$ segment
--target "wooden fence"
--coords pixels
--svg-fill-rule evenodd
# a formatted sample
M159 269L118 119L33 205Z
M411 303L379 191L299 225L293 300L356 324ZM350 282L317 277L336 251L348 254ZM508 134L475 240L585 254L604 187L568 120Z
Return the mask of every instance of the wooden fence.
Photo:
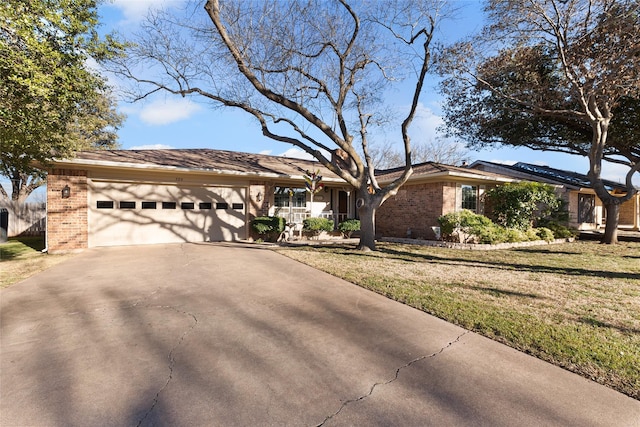
M21 236L35 236L44 234L46 227L46 203L22 203L11 201L0 201L0 208L7 209L9 217L7 235L8 237Z

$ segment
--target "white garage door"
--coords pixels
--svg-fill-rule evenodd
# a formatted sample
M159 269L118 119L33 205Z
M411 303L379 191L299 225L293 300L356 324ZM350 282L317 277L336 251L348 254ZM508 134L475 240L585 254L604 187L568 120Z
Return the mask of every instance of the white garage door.
M158 185L97 181L93 181L91 185L88 221L90 247L103 246L184 242L229 241L246 238L246 212L245 199L246 189L242 187L195 187L176 185Z

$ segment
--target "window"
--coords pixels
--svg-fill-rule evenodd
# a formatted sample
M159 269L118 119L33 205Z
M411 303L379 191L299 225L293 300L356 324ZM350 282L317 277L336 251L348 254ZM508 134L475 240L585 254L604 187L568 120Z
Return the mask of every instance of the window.
M97 201L96 207L98 208L96 209L113 209L114 207L114 202L112 201Z
M306 207L306 190L302 188L275 187L274 200L275 207Z
M237 210L243 210L244 208L244 204L242 203L233 203L232 205L232 209Z
M156 209L157 202L148 202L143 201L141 204L141 208L144 209Z
M135 209L136 205L136 202L134 201L121 201L119 204L120 209Z
M216 209L222 210L224 209L228 209L228 203L224 202L220 202L216 203Z
M478 199L478 189L476 186L466 185L462 185L461 188L462 199L461 200L461 208L475 212L477 211Z
M162 202L162 209L176 209L176 202Z
M212 203L210 202L200 202L199 205L199 209L203 210L208 209L212 209Z
M193 202L182 202L181 205L181 209L185 209L186 210L190 209L194 209L195 205Z

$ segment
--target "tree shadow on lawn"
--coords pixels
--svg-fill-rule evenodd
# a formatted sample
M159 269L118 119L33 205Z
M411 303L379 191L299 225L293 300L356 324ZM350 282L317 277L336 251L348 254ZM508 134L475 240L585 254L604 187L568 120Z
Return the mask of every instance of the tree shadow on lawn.
M606 322L601 321L595 318L582 316L577 319L580 323L586 324L590 326L613 329L617 330L622 333L630 334L634 335L636 334L640 334L640 329L628 327L623 327Z
M640 280L640 274L633 273L592 270L584 268L562 267L554 267L550 266L521 264L508 262L490 261L477 259L473 260L463 260L458 258L432 255L409 253L388 248L378 248L378 251L392 256L396 259L411 262L427 261L437 263L455 265L482 266L487 268L504 269L524 272L558 274L564 275L577 276L599 277L609 279L623 279Z

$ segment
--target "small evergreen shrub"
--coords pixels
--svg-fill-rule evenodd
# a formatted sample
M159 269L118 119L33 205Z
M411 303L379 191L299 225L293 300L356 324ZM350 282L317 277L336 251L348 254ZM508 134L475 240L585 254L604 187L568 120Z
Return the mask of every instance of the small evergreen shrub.
M348 219L338 224L338 230L342 233L345 238L350 238L353 232L359 231L361 226L359 220L355 219Z
M330 232L334 230L334 222L326 218L314 217L310 218L303 219L303 230L310 232L315 236L319 235L323 231Z
M479 236L483 230L494 225L489 218L474 213L468 210L462 210L462 211L450 213L437 218L441 228L443 239L448 240L457 240L467 242L473 236Z
M540 227L542 228L537 228L536 231L537 235L540 240L545 240L545 241L549 242L553 241L555 237L553 231L548 228L544 227Z
M263 236L264 240L272 241L284 231L285 225L285 219L280 217L263 216L254 218L251 223L252 228L258 235Z
M574 238L579 234L577 230L567 227L555 221L549 221L541 224L545 228L551 230L553 234L555 239L559 239Z

